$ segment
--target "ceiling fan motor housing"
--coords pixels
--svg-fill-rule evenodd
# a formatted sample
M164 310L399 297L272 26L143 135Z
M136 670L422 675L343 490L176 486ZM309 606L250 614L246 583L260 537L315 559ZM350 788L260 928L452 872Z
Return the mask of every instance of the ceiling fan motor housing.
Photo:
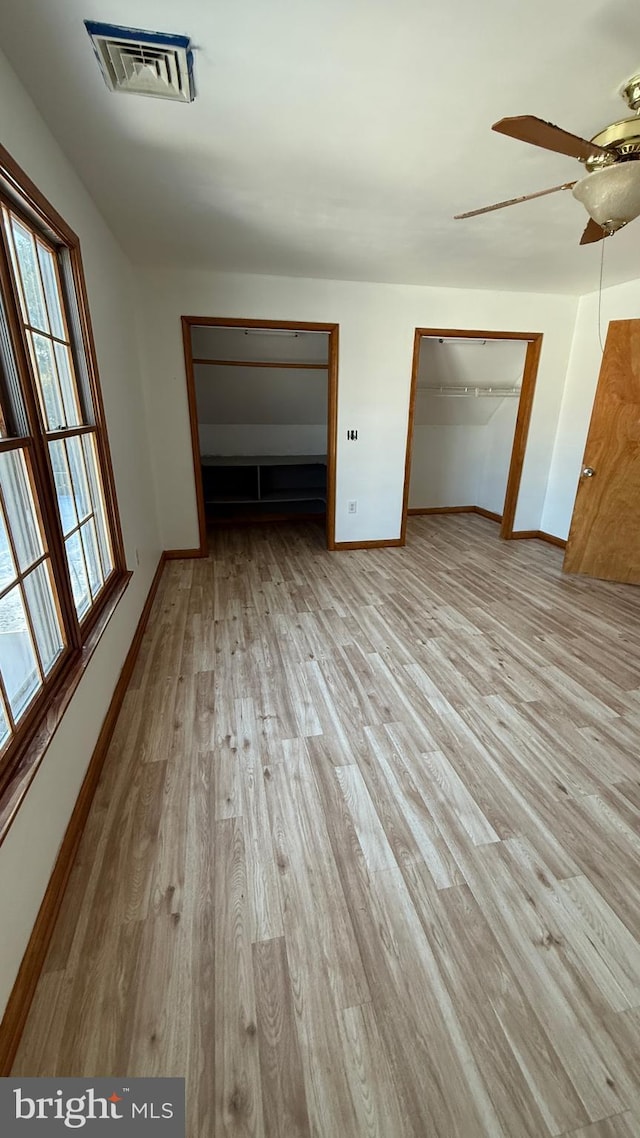
M585 164L588 171L597 170L623 161L632 161L640 159L640 117L635 116L611 124L594 136L590 141L598 146L607 148L616 153L593 155L586 159Z

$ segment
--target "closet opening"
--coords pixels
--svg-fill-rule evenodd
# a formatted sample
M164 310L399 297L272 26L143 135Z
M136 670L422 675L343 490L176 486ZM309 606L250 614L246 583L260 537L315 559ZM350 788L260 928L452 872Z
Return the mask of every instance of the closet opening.
M183 316L182 322L201 553L208 551L208 535L218 526L231 523L276 523L284 521L314 521L325 528L327 549L335 549L335 487L337 391L338 325L332 324Z
M500 538L511 539L514 535L514 524L543 334L490 331L417 328L415 332L407 442L401 538L405 543L408 514L476 512L500 523Z

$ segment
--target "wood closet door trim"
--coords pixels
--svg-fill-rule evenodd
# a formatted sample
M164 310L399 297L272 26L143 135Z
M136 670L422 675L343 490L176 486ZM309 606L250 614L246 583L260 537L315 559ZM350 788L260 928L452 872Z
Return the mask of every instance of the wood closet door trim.
M400 544L406 544L409 493L412 458L416 396L420 354L420 342L423 337L459 338L528 341L506 490L501 522L500 537L508 540L512 538L519 491L525 455L543 338L543 334L538 332L524 332L433 328L417 327L414 334L411 382L408 418Z
M263 328L319 332L327 332L328 339L327 445L327 480L326 533L327 549L335 550L337 431L339 337L339 325L335 323L247 319L183 315L181 319L193 463L199 534L199 556L206 557L208 553L206 515L200 463L200 452L197 404L195 388L194 361L191 340L191 330L192 326Z

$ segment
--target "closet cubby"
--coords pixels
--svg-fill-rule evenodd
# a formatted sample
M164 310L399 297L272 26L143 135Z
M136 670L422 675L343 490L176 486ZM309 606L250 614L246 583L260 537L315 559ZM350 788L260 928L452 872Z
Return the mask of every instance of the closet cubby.
M327 487L326 455L212 456L201 457L202 475L206 513L210 520L272 515L321 514L325 512Z

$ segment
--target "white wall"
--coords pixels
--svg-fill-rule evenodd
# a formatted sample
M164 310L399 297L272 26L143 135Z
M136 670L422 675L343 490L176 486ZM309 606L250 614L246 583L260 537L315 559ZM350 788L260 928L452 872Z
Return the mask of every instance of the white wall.
M339 322L340 332L336 538L340 541L396 538L400 529L409 392L414 328L421 326L543 332L545 336L516 525L520 529L539 528L577 301L565 296L494 292L156 269L139 271L138 281L154 468L164 546L183 548L197 545L198 533L180 322L180 314L244 318ZM348 499L358 500L358 514L347 515ZM357 428L358 441L347 442L346 430Z
M416 424L414 431L409 500L410 508L431 508L476 505L479 482L479 474L484 464L483 428L463 425L451 425L441 426Z
M235 425L199 424L200 454L205 455L227 456L250 455L327 455L327 423L315 425L305 424L239 424Z
M194 364L194 371L201 454L220 455L305 454L327 454L328 373L325 369L267 368Z
M232 327L216 325L192 325L191 330L192 353L194 358L271 362L283 362L328 363L328 332L308 331L297 329L271 329Z
M518 405L518 399L506 399L500 402L495 414L483 430L483 451L477 495L477 499L473 504L502 515L512 451Z
M473 338L463 339L423 336L421 340L418 374L418 387L442 385L446 386L515 387L521 384L527 346L527 342L522 340L478 339Z
M416 423L414 429L409 506L427 508L477 505L502 515L518 405L517 399L504 399L495 401L493 413L486 423L476 424L462 423L432 424ZM484 398L477 401L486 407L494 401ZM453 399L446 402L453 404L462 400Z
M195 365L194 372L199 422L226 424L252 423L257 424L327 424L328 373L324 370L317 370L211 366Z
M602 357L598 334L598 293L593 293L580 298L572 346L560 413L541 525L543 530L561 538L568 536L581 466ZM602 341L604 345L609 321L617 319L638 319L640 315L640 280L603 289L601 309Z
M135 573L107 628L16 819L0 849L0 910L3 915L0 942L0 1014L5 1007L89 760L147 593L161 550L151 481L148 442L139 374L138 346L131 315L133 307L130 267L80 183L5 60L0 53L0 134L5 146L81 238L88 289L128 562ZM141 564L136 567L135 549Z

